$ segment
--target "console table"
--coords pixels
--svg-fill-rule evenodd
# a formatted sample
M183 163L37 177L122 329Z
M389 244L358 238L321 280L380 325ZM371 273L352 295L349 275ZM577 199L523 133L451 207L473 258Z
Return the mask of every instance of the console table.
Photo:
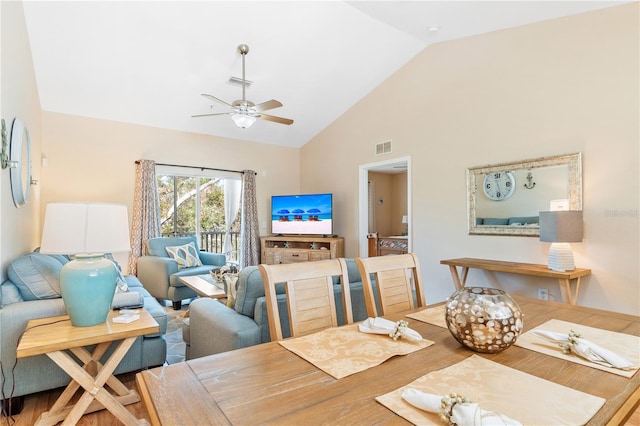
M340 237L304 236L270 236L268 237L261 237L261 262L267 264L274 264L304 262L339 258L344 256L344 238Z
M564 300L571 305L576 305L581 277L590 275L592 270L584 268L577 268L573 271L559 272L548 269L547 265L534 264L471 258L460 258L458 259L441 260L440 263L449 266L452 278L457 289L464 287L468 274L468 270L472 268L498 272L503 272L524 275L554 278L558 279L560 290L564 295ZM571 292L571 284L575 279L575 292ZM460 277L457 267L461 267L462 277Z

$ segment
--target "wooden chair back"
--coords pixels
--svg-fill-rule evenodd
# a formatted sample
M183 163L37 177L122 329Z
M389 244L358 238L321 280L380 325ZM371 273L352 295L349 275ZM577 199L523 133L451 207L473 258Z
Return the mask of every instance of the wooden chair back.
M284 283L285 287L290 327L291 337L301 336L332 327L338 326L333 284L333 276L339 276L342 289L342 301L345 323L348 324L353 322L351 301L347 268L344 259L332 259L319 261L270 265L263 264L259 265L265 291L270 334L272 342L283 339L275 287L277 283Z
M423 287L418 259L413 253L383 256L355 259L360 272L368 317L383 316L390 313L416 308L414 301L412 289L412 281L415 288L416 298L418 307L426 306ZM371 276L373 274L375 278L378 298L382 312L377 312Z

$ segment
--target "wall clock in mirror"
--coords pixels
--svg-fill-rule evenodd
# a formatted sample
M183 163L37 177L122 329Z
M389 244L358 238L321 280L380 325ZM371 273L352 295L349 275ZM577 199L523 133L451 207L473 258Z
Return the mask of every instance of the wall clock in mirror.
M511 197L515 189L515 178L513 173L509 171L499 171L495 172L491 172L486 174L484 179L483 188L485 194L489 199L497 201L505 200Z

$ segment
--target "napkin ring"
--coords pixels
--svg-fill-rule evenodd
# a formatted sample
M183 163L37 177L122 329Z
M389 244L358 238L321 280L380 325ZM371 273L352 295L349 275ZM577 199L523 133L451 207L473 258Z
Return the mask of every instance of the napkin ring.
M402 331L408 327L408 322L404 320L401 320L396 323L395 330L391 333L388 335L394 340L396 340L401 337Z
M573 331L575 330L571 330L568 334L568 339L567 343L564 343L560 345L561 348L564 354L570 354L572 351L572 347L576 345L581 337L582 337L580 333Z
M442 422L449 425L453 425L456 424L451 421L452 412L455 405L458 404L468 403L471 402L463 396L455 393L450 394L445 396L441 399L441 405L440 409L439 416Z

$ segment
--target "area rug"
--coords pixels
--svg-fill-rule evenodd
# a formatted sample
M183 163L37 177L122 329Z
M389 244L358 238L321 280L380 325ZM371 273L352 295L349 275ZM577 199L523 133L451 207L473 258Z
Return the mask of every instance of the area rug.
M181 310L175 310L170 306L165 306L165 310L167 311L168 318L167 331L165 335L165 339L167 344L166 364L174 364L185 360L185 348L186 346L182 336L182 323L184 316L190 306L183 303Z

